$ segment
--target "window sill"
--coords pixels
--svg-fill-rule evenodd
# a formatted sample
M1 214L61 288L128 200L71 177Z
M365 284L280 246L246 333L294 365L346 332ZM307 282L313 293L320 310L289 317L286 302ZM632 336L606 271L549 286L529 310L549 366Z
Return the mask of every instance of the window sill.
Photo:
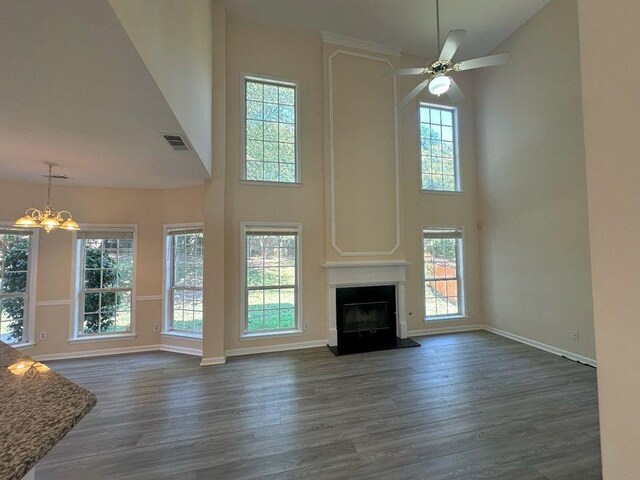
M27 342L29 343L14 343L16 344L9 343L5 343L8 345L17 350L29 349L33 348L36 344L32 342Z
M183 332L167 331L165 332L161 332L161 336L180 338L188 340L193 340L202 341L202 335L200 334L194 334Z
M67 343L74 343L97 342L109 341L126 340L135 339L137 335L134 333L123 333L121 334L93 335L89 335L81 336L69 339Z
M241 335L240 339L245 340L275 337L286 337L303 336L303 330L288 330L286 331L265 332L253 333L246 333Z
M290 187L297 188L302 187L302 182L284 182L264 181L240 180L241 185L263 186L282 187Z
M447 191L433 190L429 190L421 189L419 193L426 194L447 195L460 196L464 195L464 191Z
M450 315L452 316L435 317L437 318L429 317L425 317L424 320L425 323L442 322L450 321L463 320L467 320L469 317L466 315Z

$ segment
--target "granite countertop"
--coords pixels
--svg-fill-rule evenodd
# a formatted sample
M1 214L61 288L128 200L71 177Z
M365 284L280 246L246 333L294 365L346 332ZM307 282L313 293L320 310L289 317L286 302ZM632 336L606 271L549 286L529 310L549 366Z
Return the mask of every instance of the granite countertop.
M32 365L33 360L19 351L0 341L0 480L9 480L20 479L30 471L40 459L96 405L96 396L90 392L39 364ZM21 375L13 373L8 367L24 361Z

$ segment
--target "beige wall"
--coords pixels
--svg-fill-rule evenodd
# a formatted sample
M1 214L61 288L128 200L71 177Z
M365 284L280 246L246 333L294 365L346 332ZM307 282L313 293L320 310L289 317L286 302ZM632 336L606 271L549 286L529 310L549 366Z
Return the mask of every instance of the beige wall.
M212 146L211 141L212 121L211 117L213 57L212 53L213 25L211 0L182 0L178 2L170 0L108 0L159 88L207 170L211 174L212 158Z
M58 231L47 234L43 231L39 231L39 251L36 302L66 303L62 305L39 305L36 310L35 347L28 350L29 355L71 354L76 352L135 347L163 344L200 349L201 342L161 336L154 329L155 325L162 323L162 281L164 259L163 246L163 224L201 222L203 218L203 187L199 186L172 190L161 190L63 187L53 185L53 206L70 210L80 224L103 224L108 225L135 224L137 228L136 297L154 297L136 300L136 338L93 342L68 343L71 334L72 270L73 245L71 232ZM46 199L46 186L0 181L0 222L11 222L22 215L27 206L43 206ZM45 330L47 338L43 341L38 340L38 333Z
M476 75L476 98L482 245L482 280L484 296L485 321L493 327L589 358L595 358L583 137L577 4L575 0L556 0L549 4L495 51L512 51L512 60L503 67L479 71ZM579 341L571 340L572 330L579 331Z
M58 230L47 235L43 230L39 235L39 253L36 301L67 301L66 305L38 306L36 312L36 346L28 351L29 355L57 354L109 348L126 348L160 343L159 333L154 331L154 325L161 322L161 302L158 298L136 302L136 338L132 339L69 344L72 292L72 233ZM136 296L140 297L161 295L162 289L162 191L100 188L53 187L53 206L70 210L80 224L137 224ZM14 221L28 206L42 206L46 199L46 186L0 182L0 221ZM46 331L47 339L39 342L37 336L40 331Z
M458 106L459 156L463 192L459 194L433 193L420 192L420 178L418 110L418 101L446 105L450 104L445 96L438 98L424 92L400 112L400 147L403 218L404 229L403 236L407 263L406 306L408 314L407 321L409 331L429 330L483 323L479 250L477 194L477 169L475 140L474 87L469 75L457 74L456 81L466 96ZM424 322L425 309L424 302L422 226L448 226L464 226L464 252L466 319L451 321ZM415 77L402 79L399 83L399 98L403 98L419 82ZM417 58L403 58L400 67L424 65L424 61Z
M226 97L227 103L226 169L225 270L225 349L249 348L273 344L294 343L326 339L327 329L325 282L322 265L325 259L323 144L322 45L319 38L282 30L229 20L227 27ZM241 340L240 301L241 296L240 265L240 226L240 222L293 222L302 224L302 270L303 322L309 326L301 336ZM299 132L302 185L298 187L279 187L240 184L242 154L241 133L241 90L242 72L299 81Z
M597 0L580 0L579 5L585 142L595 323L598 364L598 388L604 479L609 480L634 480L640 478L640 321L640 296L637 289L640 284L640 164L640 28L640 4L635 0L620 0L612 7L611 3ZM603 63L617 66L605 73Z

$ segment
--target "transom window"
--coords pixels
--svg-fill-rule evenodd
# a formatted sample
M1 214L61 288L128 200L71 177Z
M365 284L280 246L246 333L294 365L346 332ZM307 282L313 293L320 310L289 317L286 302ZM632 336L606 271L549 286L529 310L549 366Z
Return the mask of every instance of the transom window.
M77 232L77 256L78 260L77 281L78 316L77 329L77 336L127 333L132 331L134 268L134 230L120 231L83 231Z
M168 320L167 331L201 336L203 319L203 228L167 228L168 276L168 290L167 294Z
M244 78L245 103L245 145L244 180L263 182L295 183L299 181L297 154L296 85L289 83L272 81L249 77Z
M270 227L244 226L244 290L246 308L244 314L244 334L298 331L299 326L299 226L274 226Z
M430 228L423 228L425 313L425 319L430 320L464 315L464 304L462 256L462 248L463 236L461 227L445 228Z
M29 291L32 267L34 263L33 246L33 239L34 235L32 231L4 229L0 228L0 340L6 343L26 343L30 341L28 323L31 296L35 293Z
M428 191L460 192L459 164L457 151L456 124L456 112L455 108L439 107L425 104L421 104L420 109L421 184L421 190Z

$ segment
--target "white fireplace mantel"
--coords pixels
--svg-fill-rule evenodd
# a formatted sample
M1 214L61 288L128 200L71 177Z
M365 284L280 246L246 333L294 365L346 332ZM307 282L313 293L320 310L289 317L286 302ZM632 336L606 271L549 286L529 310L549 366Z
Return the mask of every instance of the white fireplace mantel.
M401 338L407 338L407 332L405 298L406 268L407 262L401 261L379 261L375 262L329 262L323 265L327 273L329 325L328 340L329 346L337 346L337 340L336 288L389 285L396 285L396 307L397 335Z

